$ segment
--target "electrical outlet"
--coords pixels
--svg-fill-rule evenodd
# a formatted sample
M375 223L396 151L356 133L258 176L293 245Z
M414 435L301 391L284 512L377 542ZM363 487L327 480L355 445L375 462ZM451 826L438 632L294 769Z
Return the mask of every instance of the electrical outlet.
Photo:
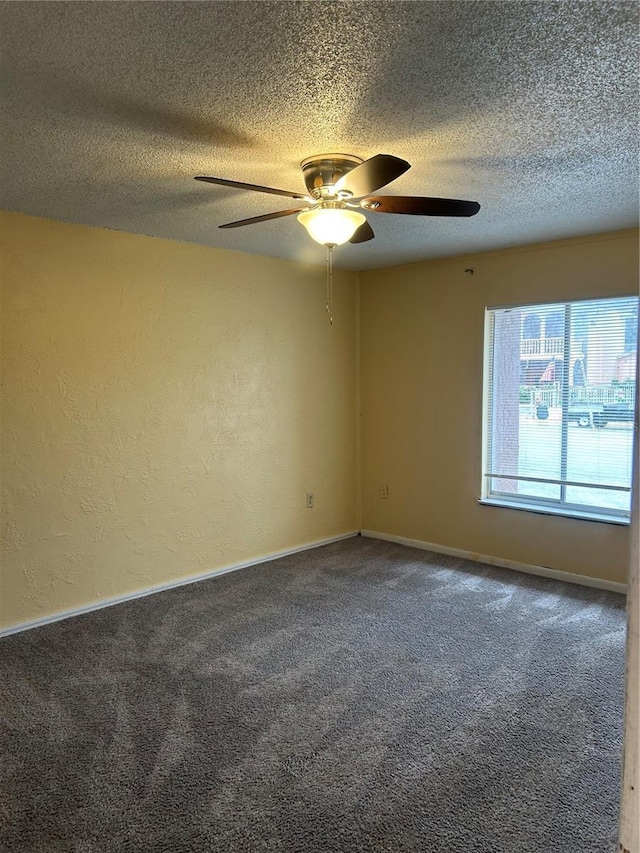
M306 496L306 508L314 508L315 500L314 493L307 493Z
M386 484L382 484L384 485L380 485L379 491L380 495L380 498L384 499L388 499L389 497L389 486Z

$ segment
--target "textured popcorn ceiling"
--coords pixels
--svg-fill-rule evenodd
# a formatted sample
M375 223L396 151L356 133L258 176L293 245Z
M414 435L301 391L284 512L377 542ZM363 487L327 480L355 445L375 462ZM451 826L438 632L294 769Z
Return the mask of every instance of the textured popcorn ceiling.
M478 200L483 208L475 218L455 219L369 214L376 240L336 250L336 263L344 268L365 269L421 259L631 227L638 224L638 5L634 2L266 2L0 3L2 82L1 207L30 214L260 254L323 262L323 251L292 217L220 232L219 224L292 206L289 199L202 184L191 179L201 173L295 190L304 188L298 162L315 153L339 150L366 158L381 151L408 159L413 168L382 192L404 195L428 195Z

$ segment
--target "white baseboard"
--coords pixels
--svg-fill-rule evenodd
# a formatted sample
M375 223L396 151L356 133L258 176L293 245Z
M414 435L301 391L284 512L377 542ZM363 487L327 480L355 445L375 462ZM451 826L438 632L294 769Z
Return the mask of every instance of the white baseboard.
M476 553L442 545L370 530L363 529L360 534L365 537L389 541L416 548L461 558L472 561L508 569L570 583L626 594L627 588L626 584L554 569Z
M318 540L295 547L274 552L248 560L231 564L199 574L157 585L53 614L0 629L0 638L6 636L135 599L214 577L357 536L359 531L352 531L341 535ZM388 541L420 549L448 555L565 582L597 588L625 594L627 589L626 584L496 557L415 539L364 529L359 532L364 537Z
M46 625L55 622L153 594L204 580L252 566L357 536L359 531L352 531L347 533L303 544L295 547L274 552L245 561L231 564L196 575L186 577L153 586L122 595L98 601L79 607L60 612L0 629L0 637L8 636L12 634Z

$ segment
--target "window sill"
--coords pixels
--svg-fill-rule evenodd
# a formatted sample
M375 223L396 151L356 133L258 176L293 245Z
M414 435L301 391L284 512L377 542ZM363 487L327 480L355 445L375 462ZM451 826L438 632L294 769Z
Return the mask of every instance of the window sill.
M496 498L482 498L477 502L482 505L525 511L540 514L558 516L581 520L624 526L628 526L631 518L592 511L583 511L566 507L558 508L548 506L512 501L501 500Z

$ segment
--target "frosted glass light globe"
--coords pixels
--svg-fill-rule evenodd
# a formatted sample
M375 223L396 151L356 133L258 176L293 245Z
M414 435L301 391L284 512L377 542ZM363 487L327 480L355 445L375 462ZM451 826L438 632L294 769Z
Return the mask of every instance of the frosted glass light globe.
M297 219L304 226L311 237L317 242L326 246L336 246L346 243L354 234L357 229L366 221L366 217L359 212L338 208L326 208L306 211L298 215Z

